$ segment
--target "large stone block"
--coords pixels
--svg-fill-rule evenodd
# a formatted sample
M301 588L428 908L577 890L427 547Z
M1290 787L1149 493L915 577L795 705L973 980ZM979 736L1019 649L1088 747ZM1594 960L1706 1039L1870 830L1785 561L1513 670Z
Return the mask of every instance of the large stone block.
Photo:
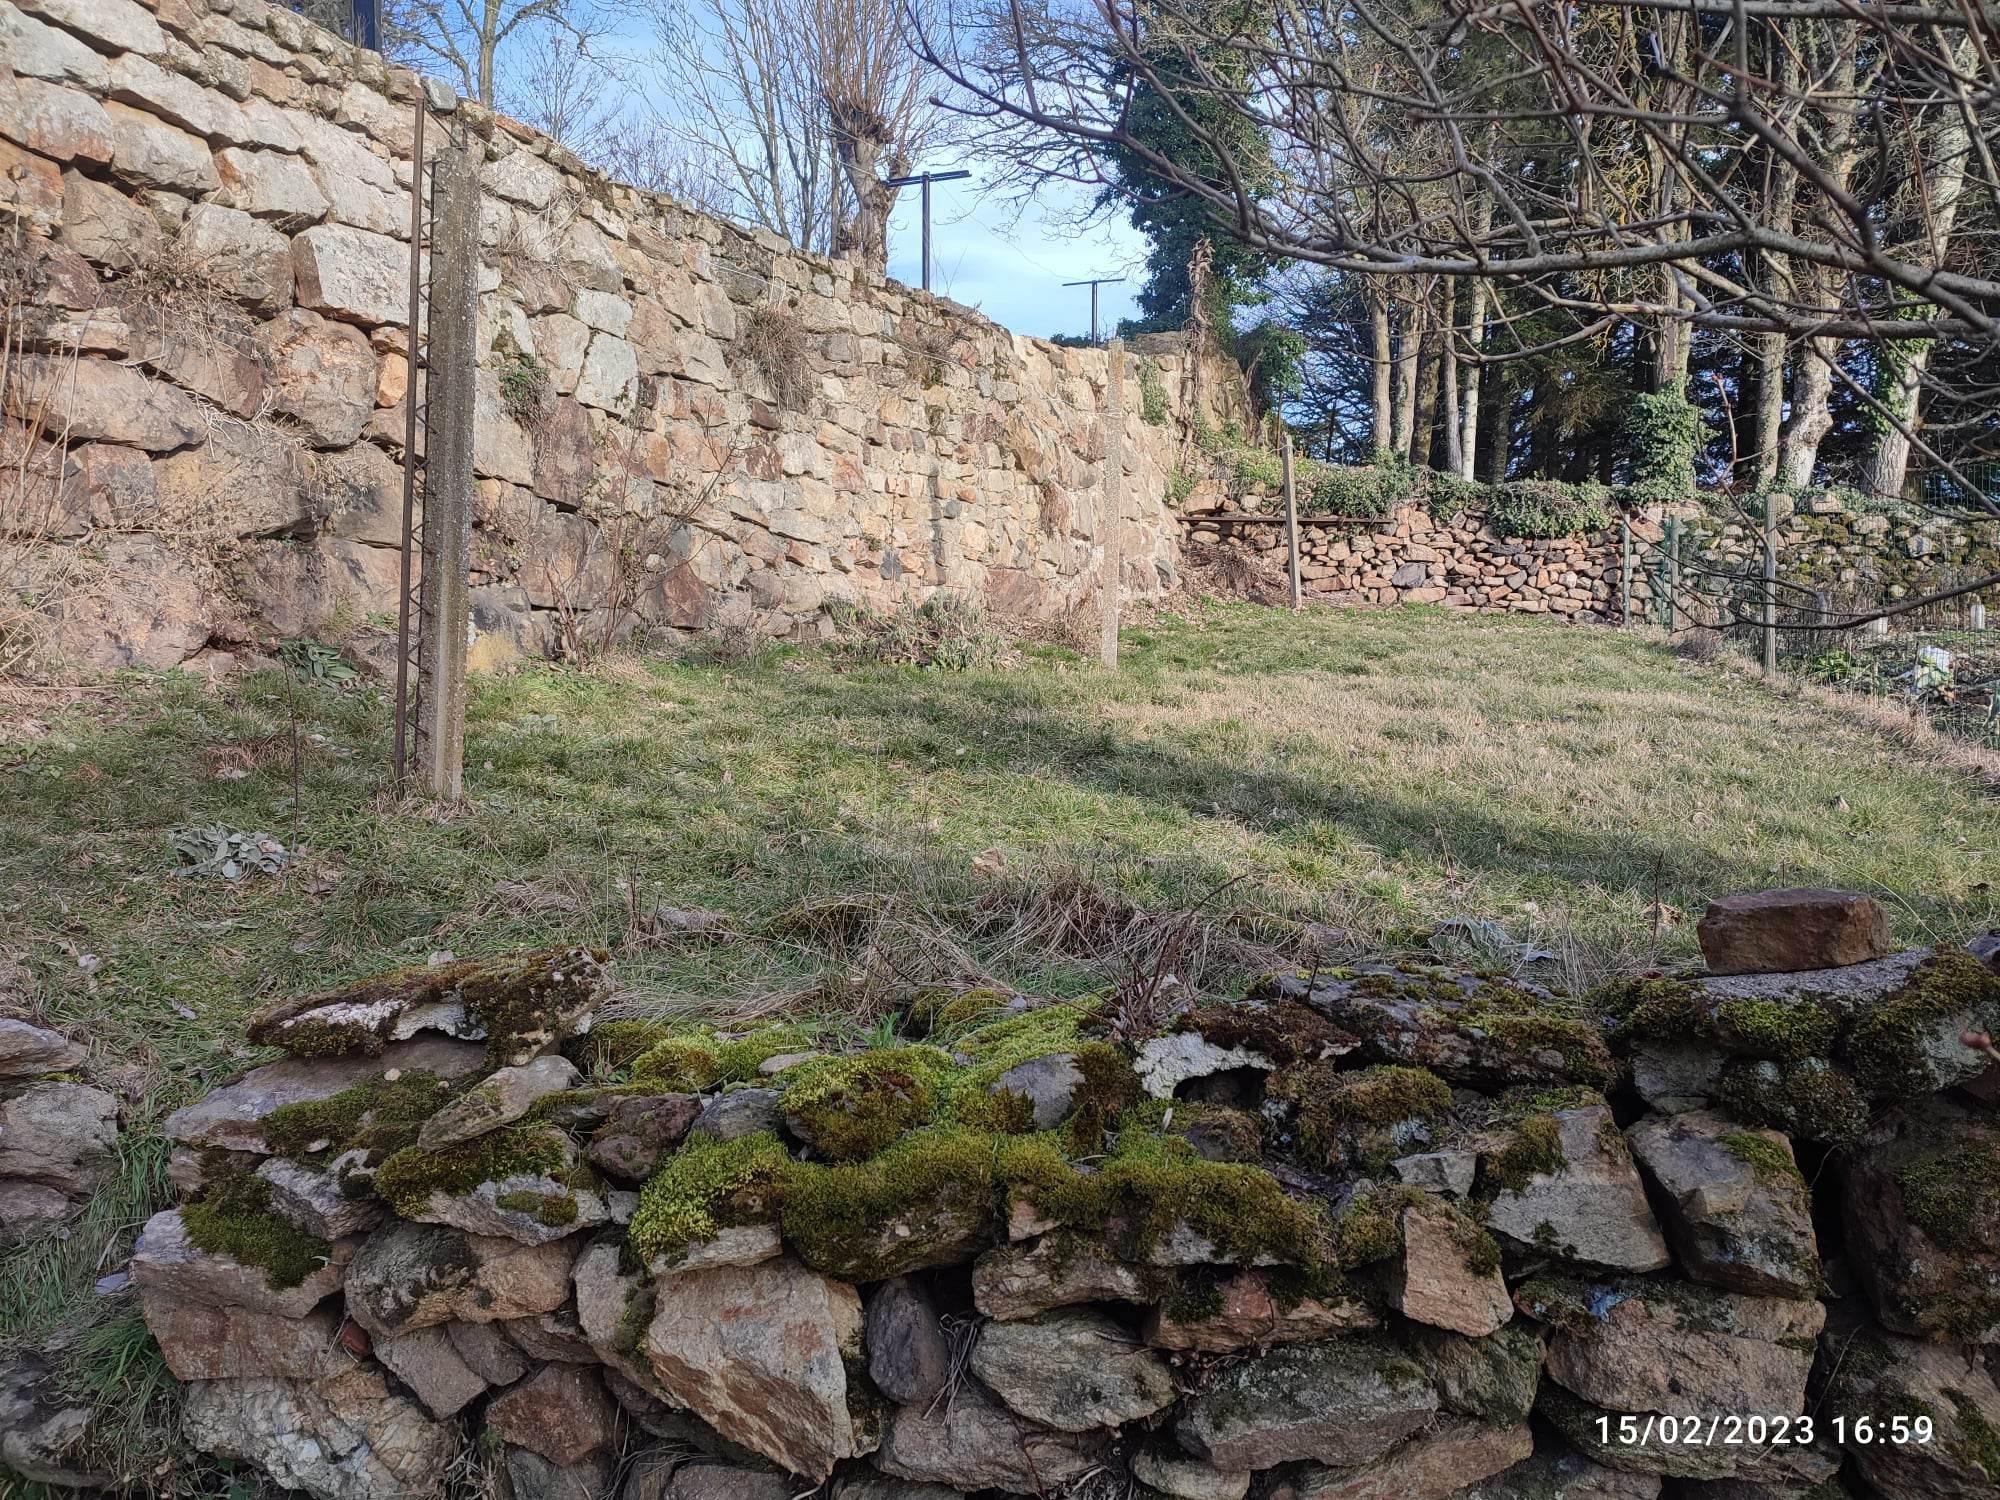
M117 1135L117 1106L110 1095L99 1089L72 1083L48 1082L32 1084L0 1102L0 1177L34 1182L73 1197L92 1191L103 1182L112 1167Z
M257 336L272 371L274 410L297 421L314 448L344 448L358 439L374 409L377 358L365 335L350 325L330 321L305 308L296 308L264 325Z
M155 452L166 452L202 441L209 430L193 400L174 387L122 364L99 360L29 355L20 358L17 378L10 382L5 393L6 414L24 421L38 417L48 430L64 432L71 440L98 440L125 444Z
M153 263L159 254L163 236L153 215L114 187L72 171L62 174L60 215L63 242L89 262L125 273Z
M106 53L131 52L153 57L167 51L167 37L150 11L132 0L20 0L19 8L80 37L96 49Z
M207 444L162 459L153 470L162 512L197 534L244 538L295 535L309 528L312 493L302 450L290 435L258 424L220 424Z
M295 157L283 153L228 147L215 154L214 161L221 187L216 201L260 217L315 222L329 210L327 200L306 166Z
M169 71L144 58L129 53L113 58L109 66L109 92L112 99L148 112L193 135L211 140L240 141L245 133L241 110L222 94L178 73Z
M104 106L112 134L112 170L115 177L136 188L159 188L194 196L206 195L220 185L209 149L200 137L181 130L152 114L115 101Z
M280 312L292 303L292 274L291 246L284 236L240 209L202 202L190 209L179 233L179 250L207 286L262 316Z
M323 224L308 229L292 240L291 251L299 304L344 320L368 325L403 324L408 316L409 252L407 245L385 236L342 224Z
M1710 902L1696 931L1710 971L1719 975L1832 969L1883 957L1893 951L1885 910L1874 898L1861 893L1815 888L1793 888L1730 895Z
M28 15L12 6L0 6L0 53L17 76L72 82L99 94L108 86L108 69L103 57L74 34Z
M102 166L111 160L113 149L112 122L98 102L85 93L32 77L22 77L0 86L0 133L28 150L60 163L83 162Z

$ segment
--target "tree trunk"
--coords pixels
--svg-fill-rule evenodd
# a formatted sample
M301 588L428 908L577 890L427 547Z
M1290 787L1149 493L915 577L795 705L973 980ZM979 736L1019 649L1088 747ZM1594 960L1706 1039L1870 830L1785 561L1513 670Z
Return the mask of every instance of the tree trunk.
M1390 314L1388 301L1374 280L1366 282L1364 293L1370 320L1371 348L1371 383L1372 457L1388 451L1393 441L1392 355Z
M1413 464L1428 467L1431 463L1440 384L1440 374L1445 352L1439 326L1440 320L1431 296L1431 287L1427 285L1420 305L1423 325L1422 354L1409 456Z
M1400 300L1404 313L1396 348L1391 450L1398 455L1408 456L1414 430L1421 344L1420 304L1414 298L1405 298Z
M1957 106L1948 103L1921 139L1922 153L1917 169L1898 193L1892 221L1907 215L1921 224L1917 259L1931 267L1942 266L1960 207L1971 150L1966 117ZM1876 396L1887 412L1874 414L1880 425L1876 446L1862 478L1865 492L1887 498L1901 497L1911 454L1910 434L1921 428L1921 389L1933 342L1903 340L1895 350L1884 350ZM1945 49L1949 68L1963 76L1974 68L1974 38L1962 35Z
M1444 315L1439 357L1442 371L1442 393L1440 398L1439 415L1443 441L1443 469L1454 477L1461 475L1464 467L1460 418L1460 370L1456 344L1458 285L1455 278L1445 278L1443 299Z
M1469 481L1474 479L1479 446L1483 367L1478 361L1470 361L1465 368L1461 388L1461 406L1459 442L1460 466L1458 472L1460 477ZM1487 291L1484 281L1474 280L1471 285L1471 302L1467 338L1474 352L1482 349L1485 340Z
M887 124L871 112L838 99L827 100L836 158L854 203L853 215L834 227L834 256L847 258L878 274L886 273L888 221L898 192L885 184L883 176L905 176L908 164L898 155L885 175L877 169L890 144Z
M1781 439L1777 481L1787 488L1805 489L1814 482L1819 446L1834 424L1830 408L1834 362L1839 358L1839 341L1825 336L1804 338L1795 357L1787 420ZM1846 188L1854 157L1852 118L1845 105L1855 88L1855 63L1850 33L1852 23L1814 24L1805 31L1809 71L1815 76L1826 73L1825 96L1836 103L1813 119L1820 131L1822 172L1834 187ZM1839 273L1814 263L1800 268L1799 293L1811 307L1833 313L1839 290ZM1831 52L1832 64L1822 63L1820 46Z

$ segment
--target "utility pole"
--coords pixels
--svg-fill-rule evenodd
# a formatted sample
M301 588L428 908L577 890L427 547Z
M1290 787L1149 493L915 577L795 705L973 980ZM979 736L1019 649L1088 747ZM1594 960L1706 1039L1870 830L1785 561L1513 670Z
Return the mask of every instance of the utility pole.
M932 232L931 187L933 183L964 179L972 175L966 169L947 172L928 173L885 179L883 185L894 189L919 183L921 187L921 286L927 293L932 288Z
M1100 343L1099 302L1098 286L1106 284L1118 284L1124 282L1126 278L1122 277L1100 278L1075 281L1062 284L1066 287L1088 286L1090 290L1090 340L1093 346Z

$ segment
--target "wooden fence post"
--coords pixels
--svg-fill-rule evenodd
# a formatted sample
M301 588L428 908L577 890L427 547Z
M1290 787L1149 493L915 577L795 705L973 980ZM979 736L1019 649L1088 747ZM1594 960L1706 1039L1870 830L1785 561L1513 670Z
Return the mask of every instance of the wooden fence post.
M1290 606L1294 612L1302 610L1302 596L1298 517L1292 444L1292 438L1288 428L1282 432L1281 450L1284 498L1286 514L1287 547Z
M1107 391L1103 422L1103 474L1099 510L1099 528L1101 537L1100 622L1100 662L1106 669L1115 670L1119 660L1119 632L1122 577L1123 409L1123 338L1114 337L1107 345Z
M472 136L455 140L438 154L435 169L425 413L425 490L422 525L423 608L420 623L416 770L426 791L435 798L454 801L462 794L469 614L469 577L477 332L480 178L485 143ZM408 399L416 398L414 375Z

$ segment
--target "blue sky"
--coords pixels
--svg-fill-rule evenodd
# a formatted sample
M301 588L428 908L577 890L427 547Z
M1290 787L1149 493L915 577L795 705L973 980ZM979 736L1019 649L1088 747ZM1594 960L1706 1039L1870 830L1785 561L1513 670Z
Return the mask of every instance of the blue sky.
M1144 241L1117 212L1079 231L1071 220L1088 201L1081 189L1050 181L1017 217L1016 205L981 194L979 163L972 160L972 179L933 186L933 290L978 309L1015 332L1045 337L1058 333L1086 335L1089 325L1089 288L1064 288L1060 283L1096 276L1128 276L1125 285L1100 287L1100 319L1106 334L1134 310L1132 296L1143 273ZM902 193L891 221L889 274L913 287L920 282L919 191L913 187ZM954 163L926 163L933 170L946 170Z

